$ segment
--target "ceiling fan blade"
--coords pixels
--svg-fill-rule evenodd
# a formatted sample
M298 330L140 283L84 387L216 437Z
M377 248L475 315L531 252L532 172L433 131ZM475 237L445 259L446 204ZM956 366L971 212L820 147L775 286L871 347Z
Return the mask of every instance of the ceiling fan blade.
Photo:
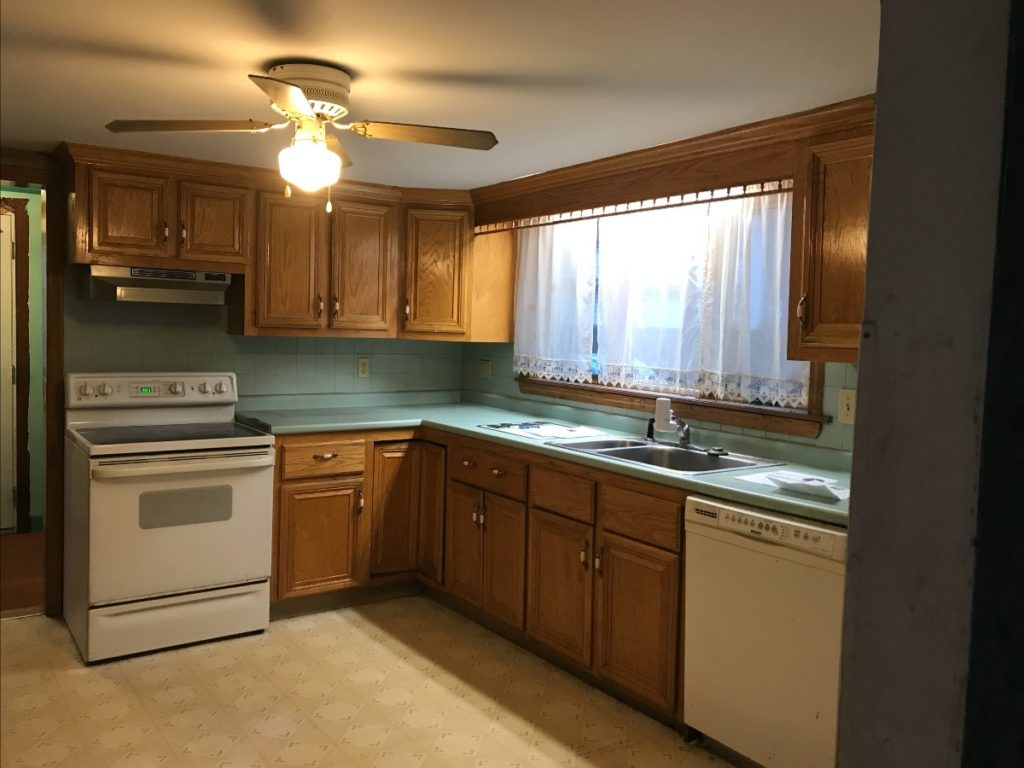
M367 121L362 121L350 124L349 129L357 134L371 138L424 143L482 150L489 150L499 142L492 132L475 130L408 124Z
M249 75L249 79L265 93L279 109L289 116L314 118L315 114L305 95L299 87L291 83L266 76L256 75Z
M151 132L174 131L207 132L222 132L226 131L243 132L262 132L274 128L274 124L249 120L113 120L105 126L108 130L115 133L130 132Z
M327 149L336 154L341 158L343 168L351 166L353 164L343 147L339 139L331 133L326 133L326 145Z

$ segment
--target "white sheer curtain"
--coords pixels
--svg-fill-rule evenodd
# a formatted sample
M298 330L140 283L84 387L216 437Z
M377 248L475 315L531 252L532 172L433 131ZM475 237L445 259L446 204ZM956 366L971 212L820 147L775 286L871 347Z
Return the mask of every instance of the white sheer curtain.
M688 206L600 218L598 253L599 275L597 371L598 379L603 384L649 390L697 395L699 390L701 323L701 298L708 241L707 205Z
M592 362L596 264L597 220L586 220L524 230L520 232L515 321L514 366L516 372L541 378L577 382L590 382L592 375Z
M617 215L521 231L515 343L515 370L542 378L581 382L591 381L595 323L597 381L611 386L803 409L808 406L809 364L786 360L792 193L782 193Z
M710 203L708 207L709 241L703 293L701 355L701 396L733 401L754 402L804 409L808 406L809 363L786 360L792 197L791 192Z

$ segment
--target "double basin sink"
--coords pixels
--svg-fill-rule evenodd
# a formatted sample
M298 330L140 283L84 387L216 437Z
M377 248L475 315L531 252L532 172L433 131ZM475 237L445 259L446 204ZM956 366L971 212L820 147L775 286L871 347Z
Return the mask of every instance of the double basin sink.
M725 452L720 449L705 450L695 447L677 446L635 438L616 438L593 440L568 439L548 441L548 445L617 460L670 470L685 474L699 474L777 465L781 462Z

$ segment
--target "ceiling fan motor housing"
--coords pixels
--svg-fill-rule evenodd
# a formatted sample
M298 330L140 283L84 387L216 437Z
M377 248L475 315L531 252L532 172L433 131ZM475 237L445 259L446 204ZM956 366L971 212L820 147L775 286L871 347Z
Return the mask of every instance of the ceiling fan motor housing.
M302 90L314 112L326 119L334 121L348 115L351 80L350 75L342 70L326 65L285 63L271 67L268 73L271 77L294 84Z

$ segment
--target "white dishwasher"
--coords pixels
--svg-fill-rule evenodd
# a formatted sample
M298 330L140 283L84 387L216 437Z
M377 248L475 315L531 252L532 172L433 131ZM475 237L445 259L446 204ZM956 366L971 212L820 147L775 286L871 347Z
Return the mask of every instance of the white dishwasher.
M846 530L792 520L763 511L692 496L686 502L683 713L686 724L763 766L791 768L833 768L836 758L836 733L846 545Z

